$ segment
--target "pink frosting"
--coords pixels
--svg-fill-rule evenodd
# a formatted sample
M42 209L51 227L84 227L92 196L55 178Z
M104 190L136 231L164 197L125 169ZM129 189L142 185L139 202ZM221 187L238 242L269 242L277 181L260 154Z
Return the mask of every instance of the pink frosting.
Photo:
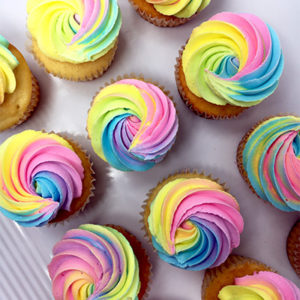
M246 75L256 70L264 61L264 59L270 55L271 47L271 38L269 30L266 24L260 19L255 15L243 13L244 14L235 14L227 12L223 12L212 17L210 20L216 20L225 22L233 25L237 27L243 34L247 41L248 47L248 58L245 67L239 72L230 78L230 80L237 80ZM251 25L255 23L255 26Z
M2 169L0 173L0 181L1 185L0 196L0 211L20 224L24 226L41 226L54 219L60 209L69 211L73 200L82 195L82 182L84 175L84 171L80 157L76 153L67 142L62 139L59 139L54 135L29 130L13 136L6 141L0 148L1 156L0 164Z
M279 295L282 300L300 300L300 291L298 287L294 283L278 274L272 272L262 271L251 276L247 276L240 278L235 279L235 285L245 286L258 285L266 286L272 290Z
M145 124L149 124L143 129L143 133L139 137L142 142L142 145L138 145L134 147L132 151L137 154L144 155L143 150L148 148L152 148L158 144L162 147L161 143L163 140L163 145L168 146L174 139L174 135L170 135L169 133L174 131L174 123L176 123L177 116L173 104L160 88L154 85L140 80L130 79L123 79L125 80L118 81L117 84L126 84L133 85L140 89L143 98L144 98L147 108L147 115L146 119ZM135 117L134 122L136 123L138 119ZM154 150L150 152L156 152L156 149L152 149ZM156 140L156 144L152 143ZM137 126L134 127L139 129ZM152 97L154 97L154 102Z

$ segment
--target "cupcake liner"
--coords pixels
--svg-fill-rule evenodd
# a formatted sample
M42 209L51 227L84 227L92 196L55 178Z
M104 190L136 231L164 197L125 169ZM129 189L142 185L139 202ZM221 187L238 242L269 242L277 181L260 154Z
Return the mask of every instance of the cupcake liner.
M195 14L189 18L179 18L175 16L167 16L162 14L155 10L154 6L144 0L128 0L132 5L138 14L147 21L159 27L176 27L182 25L186 23L196 16L198 13ZM141 4L146 7L143 8L137 3L142 2Z
M273 205L268 201L263 199L257 194L252 185L248 177L248 175L243 165L243 152L249 137L259 125L268 120L275 117L293 115L291 114L279 114L272 116L266 117L260 121L255 124L243 137L240 142L237 149L236 156L236 161L238 169L241 175L245 181L252 192L254 194L259 198L273 207Z
M299 278L300 276L300 220L298 220L291 230L288 237L287 242L286 248L288 257L289 260L291 265L295 271Z
M86 62L78 64L57 61L48 57L40 51L40 50L35 39L31 38L32 44L29 49L40 66L48 73L63 79L79 82L80 81L89 81L98 78L103 75L112 64L114 60L118 45L118 40L116 40L114 47L111 49L104 55L94 61Z
M268 271L275 272L272 268L260 262L253 259L241 256L235 255L231 255L223 264L218 267L206 270L205 272L204 279L202 285L202 300L218 299L218 295L221 289L226 286L234 284L234 279L238 277L242 277L248 275L252 275L256 272L263 271Z
M179 51L179 55L176 60L175 71L175 78L177 86L178 91L182 99L186 106L196 114L201 117L208 119L212 119L216 120L221 119L228 119L235 118L244 111L249 108L235 106L228 104L222 106L213 104L193 94L188 88L185 80L185 76L183 72L182 63L182 56L185 46L184 44Z
M152 276L152 268L149 257L146 252L141 243L136 237L122 227L115 225L110 224L106 225L118 231L125 236L125 237L129 242L138 261L139 265L140 271L139 270L140 276L141 286L140 291L138 295L138 299L140 300L145 299L148 297L150 289L150 284Z
M260 198L252 186L249 180L246 170L244 169L243 162L243 152L249 137L258 125L261 124L262 121L253 126L245 135L244 135L239 144L237 149L236 158L237 166L240 173L243 178L252 192L253 193L259 198Z
M81 197L74 199L72 202L70 211L64 210L59 210L55 218L50 221L47 225L55 225L59 223L63 222L67 220L67 218L69 222L73 217L77 217L84 209L94 195L95 186L94 185L95 180L94 175L93 165L87 152L80 147L68 134L64 133L60 133L50 132L60 136L66 140L73 147L74 151L80 158L82 162L84 169L84 174L82 194Z
M173 96L170 95L170 91L168 90L163 86L158 83L158 82L151 79L145 79L145 77L141 74L137 75L134 73L130 73L130 74L119 75L116 79L112 78L109 82L105 82L103 86L96 92L90 104L90 108L88 110L88 115L90 111L98 94L99 94L102 89L121 80L126 79L134 79L143 81L154 85L161 89L164 94L172 101L175 108L178 121L179 123L178 111ZM164 157L164 159L165 159L168 153L172 150L175 145L177 141L177 137L173 144ZM91 139L86 125L87 136L90 141ZM109 165L106 161L105 164Z
M147 197L142 206L142 211L140 214L142 218L140 222L142 225L142 230L145 234L144 236L150 245L151 245L155 252L158 252L155 248L152 243L152 236L148 226L148 218L150 214L150 207L153 200L154 200L158 193L165 184L170 181L179 178L202 178L209 179L218 183L222 187L225 192L229 192L229 189L227 188L225 183L220 183L219 178L213 178L212 175L205 175L205 172L199 173L197 170L191 171L187 169L182 171L179 171L166 177L159 182L156 186L147 193Z

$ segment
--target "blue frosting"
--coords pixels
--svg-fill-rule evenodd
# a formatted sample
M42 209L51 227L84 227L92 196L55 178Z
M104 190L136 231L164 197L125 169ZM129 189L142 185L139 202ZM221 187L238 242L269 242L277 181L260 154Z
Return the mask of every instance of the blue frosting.
M133 139L133 137L127 129L125 124L126 118L130 116L130 114L124 114L117 116L110 121L106 127L103 133L102 138L103 152L109 164L118 169L124 171L144 171L148 170L154 166L156 162L155 160L143 160L128 150Z
M239 79L239 85L245 89L241 89L233 90L239 94L231 94L230 96L234 99L239 101L250 102L257 101L265 98L271 94L275 91L278 85L280 77L283 71L284 64L284 60L279 39L278 36L271 26L268 26L270 33L272 42L271 43L272 45L270 54L260 68L244 76Z
M191 217L190 220L198 229L200 234L198 241L190 248L184 251L182 251L173 255L169 255L161 246L156 240L155 237L152 237L152 241L153 245L158 252L161 259L174 266L183 269L197 271L204 270L210 267L215 263L218 258L220 254L222 242L222 234L219 228L213 223L206 220L195 217Z
M289 144L284 140L280 142L276 140L286 134L300 130L300 121L295 117L285 116L287 117L278 117L272 118L262 123L249 137L243 151L243 165L251 185L259 197L269 202L279 209L288 212L296 210L299 210L299 205L295 204L291 201L288 201L287 197L281 189L278 183L278 176L292 194L294 192L295 197L299 197L292 188L285 172L284 162L278 161L281 165L280 173L275 174L275 167L279 151L286 153L285 152ZM271 180L272 186L267 182L265 174L264 163L267 152L272 156L268 165L268 174ZM299 156L300 142L299 134L295 136L297 137L293 140L292 145L296 156ZM274 195L274 190L277 195L283 201L278 201ZM272 145L272 152L270 152L270 148Z
M82 54L88 49L87 57L88 56L90 60L95 55L103 51L113 43L116 37L119 33L122 23L121 12L119 8L116 0L110 0L108 16L93 33L86 38L77 44L82 44L86 46L82 50Z

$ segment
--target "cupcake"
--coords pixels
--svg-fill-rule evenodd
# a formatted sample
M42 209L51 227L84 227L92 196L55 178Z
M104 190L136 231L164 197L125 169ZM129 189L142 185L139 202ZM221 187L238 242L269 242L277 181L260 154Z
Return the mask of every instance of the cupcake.
M32 37L32 52L39 63L44 67L46 71L56 76L66 79L76 81L85 81L94 79L101 76L108 68L111 64L114 58L117 47L118 37L121 26L121 15L117 0L90 0L86 1L68 0L62 0L58 2L55 0L27 0L27 7L28 17L27 21L28 29Z
M26 130L7 139L0 147L0 211L7 217L26 227L41 226L50 223L62 221L82 209L89 199L93 186L93 181L91 164L85 153L72 141L56 134L30 130Z
M288 212L296 211L300 211L300 183L299 179L300 169L300 140L299 136L300 126L300 118L292 115L278 116L271 117L262 121L252 128L243 138L238 146L237 155L237 163L240 173L251 189L257 196L264 200L269 202L278 209Z
M287 242L287 252L288 258L293 268L299 277L300 277L300 220L298 220L291 230L288 237Z
M0 131L2 131L15 126L27 120L37 105L39 100L39 86L37 81L32 74L22 54L1 35L0 36L0 52L1 50L0 60Z
M140 242L132 235L122 228L117 226L104 226L87 224L81 226L77 229L70 230L64 235L63 239L56 244L53 249L53 257L48 267L49 272L52 282L53 295L55 300L63 300L72 299L76 300L95 299L133 299L131 300L143 299L147 296L148 284L151 270L148 257Z
M271 268L259 262L249 258L238 256L230 256L226 262L219 267L206 271L202 287L202 300L211 300L213 299L228 300L260 299L293 300L300 300L300 290L294 283L272 271Z
M242 233L244 224L239 209L239 205L235 198L227 192L224 186L209 177L202 174L185 172L172 175L157 185L150 193L144 208L144 219L145 229L149 238L154 248L158 253L159 257L166 262L178 268L197 271L218 266L225 261L234 248L238 247L240 243L240 234Z
M123 171L145 171L151 168L161 161L174 143L178 128L178 121L175 107L171 100L162 89L151 83L142 80L132 79L122 79L111 84L101 89L99 93L95 96L88 114L87 127L88 135L91 140L92 146L97 155L116 169Z
M137 12L142 17L149 22L157 26L162 27L173 27L178 26L187 22L194 16L202 10L207 6L208 6L211 0L181 0L177 1L163 0L129 0Z
M259 104L276 90L283 68L284 63L279 38L272 28L254 15L225 12L218 14L194 29L187 43L180 52L175 71L177 85L180 95L187 106L200 116L211 119L223 119L237 116L246 109Z

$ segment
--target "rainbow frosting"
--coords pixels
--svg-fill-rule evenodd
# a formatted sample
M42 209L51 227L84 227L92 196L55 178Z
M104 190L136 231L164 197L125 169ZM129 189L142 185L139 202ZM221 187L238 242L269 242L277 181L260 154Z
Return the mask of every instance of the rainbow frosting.
M139 267L137 259L127 239L118 231L108 226L92 225L87 225L82 225L77 229L71 230L66 233L61 241L56 244L53 249L53 258L48 267L49 273L52 280L52 287L55 300L67 300L126 299L137 300L140 288Z
M5 93L9 93L10 94L14 92L16 88L16 79L13 70L18 66L19 62L9 49L8 50L9 43L1 34L0 37L0 105L4 102L5 94Z
M174 143L178 127L178 121L176 111L173 102L165 95L161 89L152 84L140 80L132 79L123 79L102 89L95 98L88 115L87 128L92 143L92 147L99 157L106 161L113 167L123 171L145 171L151 168L163 158Z
M253 275L235 279L235 285L224 286L217 297L221 300L300 300L300 291L298 287L292 282L285 278L275 273L266 271L262 271Z
M234 248L238 247L240 243L240 234L242 233L244 224L243 219L239 211L239 205L233 196L226 192L222 186L213 180L197 174L191 177L186 174L178 174L175 176L171 177L159 185L159 191L154 190L150 196L151 201L149 214L146 225L151 235L154 248L158 251L160 258L174 266L188 270L202 270L218 266L225 261Z
M96 60L104 55L115 46L121 26L121 15L117 0L62 0L58 1L54 0L27 0L27 6L28 18L27 22L30 33L37 42L40 49L44 54L51 58L62 62L81 63Z
M7 139L0 147L0 211L6 216L26 227L39 226L46 224L54 218L60 209L69 210L73 200L82 195L82 181L84 174L84 170L80 159L74 151L71 145L63 138L55 134L50 134L38 131L26 130Z
M251 185L259 197L269 202L279 209L285 211L300 211L300 138L299 134L300 128L300 118L295 116L278 116L266 120L259 124L250 134L244 147L242 158L243 167L246 172Z
M205 8L207 6L208 6L211 0L145 0L149 3L153 4L155 9L160 13L164 15L170 16L174 16L180 18L188 18L199 12Z
M216 15L193 30L192 34L182 54L182 66L188 88L194 94L215 105L224 105L228 104L241 107L250 107L258 104L273 93L278 85L279 79L282 73L284 62L279 39L277 35L273 29L256 16L249 14L240 14L227 12L223 12Z

